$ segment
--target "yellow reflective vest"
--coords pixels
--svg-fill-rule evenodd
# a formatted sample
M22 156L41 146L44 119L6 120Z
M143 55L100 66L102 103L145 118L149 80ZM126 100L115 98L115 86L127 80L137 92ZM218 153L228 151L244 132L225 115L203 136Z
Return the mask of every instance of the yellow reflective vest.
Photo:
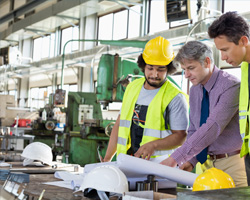
M243 142L240 154L241 158L242 157L250 152L249 149L249 136L250 138L249 129L249 124L248 126L250 110L249 109L249 97L248 72L248 64L247 62L243 62L241 66L241 84L240 89L239 108L239 118L240 132Z
M182 93L186 96L188 102L188 96L184 93L172 83L167 80L161 87L154 98L150 103L147 111L145 125L140 125L144 127L142 140L140 146L146 143L164 138L167 132L165 126L164 113L168 105L177 94ZM135 105L140 93L142 87L145 81L145 78L141 78L134 81L127 86L123 99L122 108L120 116L120 121L118 137L117 148L117 156L121 153L126 154L131 145L131 138L130 134L133 112ZM160 150L162 151L157 151L150 157L156 157L158 156L172 153L172 151L166 150Z

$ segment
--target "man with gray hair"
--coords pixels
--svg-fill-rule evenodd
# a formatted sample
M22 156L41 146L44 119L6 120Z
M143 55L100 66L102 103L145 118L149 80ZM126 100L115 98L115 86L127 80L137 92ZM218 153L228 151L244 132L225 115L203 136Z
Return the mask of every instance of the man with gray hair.
M242 143L239 128L238 115L239 93L240 82L237 78L218 68L214 65L212 49L203 43L198 41L190 41L181 48L174 61L180 64L185 73L185 77L189 79L193 85L190 90L190 125L188 129L188 134L187 139L183 145L179 148L168 158L162 161L161 164L173 167L179 166L183 170L191 171L199 161L202 165L202 169L205 170L214 167L222 170L230 175L233 179L237 187L247 186L246 174L244 160L240 158L240 151Z

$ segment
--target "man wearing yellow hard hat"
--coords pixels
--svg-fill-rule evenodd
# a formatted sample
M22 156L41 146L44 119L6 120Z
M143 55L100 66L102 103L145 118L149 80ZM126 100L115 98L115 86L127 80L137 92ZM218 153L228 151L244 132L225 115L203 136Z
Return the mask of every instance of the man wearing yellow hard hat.
M171 154L175 148L181 145L184 141L186 137L186 131L188 124L188 112L187 95L185 94L167 79L167 75L174 73L177 69L172 63L174 56L173 48L169 41L164 38L159 36L151 40L147 43L143 52L138 58L138 65L144 73L145 77L132 81L127 87L123 99L121 111L112 130L109 143L106 154L103 161L110 161L117 151L117 155L121 153L132 155L146 159L162 155Z

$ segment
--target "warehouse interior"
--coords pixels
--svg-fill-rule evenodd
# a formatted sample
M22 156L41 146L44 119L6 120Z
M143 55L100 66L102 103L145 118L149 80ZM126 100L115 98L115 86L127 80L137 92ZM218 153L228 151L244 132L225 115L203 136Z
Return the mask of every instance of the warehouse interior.
M241 79L241 66L233 67L221 59L221 52L217 50L213 39L209 38L207 31L212 22L223 14L229 11L236 11L249 22L250 18L249 6L250 2L246 0L235 1L229 0L0 0L0 128L0 181L1 189L0 196L7 199L88 199L82 195L74 195L71 190L54 186L42 185L41 182L55 181L54 174L59 168L50 168L42 169L41 177L38 182L38 169L34 167L28 176L24 175L25 171L19 164L23 162L22 154L26 146L34 142L46 144L51 148L53 161L61 164L69 165L70 172L78 172L78 168L84 169L85 165L102 162L100 158L105 156L111 132L121 108L124 92L128 83L144 75L137 64L137 60L149 40L161 36L170 41L176 56L181 47L189 41L200 41L212 48L213 52L215 65L221 69ZM190 192L190 187L179 184L172 190L164 190L169 196L164 195L160 198L161 192L156 192L153 199L207 199L211 198L211 193L186 193L181 190L186 189ZM180 67L177 72L168 77L184 92L189 94L192 83L185 78L184 72ZM16 165L21 169L16 171L21 173L24 180L29 177L25 188L21 182L13 179L14 175L5 176L6 167L9 171ZM10 190L8 184L15 183L21 192L14 190ZM225 193L213 192L214 198ZM13 163L7 167L1 163ZM228 189L228 194L234 196ZM177 191L180 191L179 197Z

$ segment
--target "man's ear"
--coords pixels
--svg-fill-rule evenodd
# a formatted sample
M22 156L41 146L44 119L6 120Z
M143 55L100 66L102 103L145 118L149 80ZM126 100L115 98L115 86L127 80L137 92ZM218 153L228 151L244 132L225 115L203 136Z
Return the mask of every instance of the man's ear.
M211 59L208 57L206 57L205 60L205 66L206 68L210 68L211 64Z
M239 41L239 44L243 44L241 45L247 46L249 42L249 40L247 36L242 36Z

